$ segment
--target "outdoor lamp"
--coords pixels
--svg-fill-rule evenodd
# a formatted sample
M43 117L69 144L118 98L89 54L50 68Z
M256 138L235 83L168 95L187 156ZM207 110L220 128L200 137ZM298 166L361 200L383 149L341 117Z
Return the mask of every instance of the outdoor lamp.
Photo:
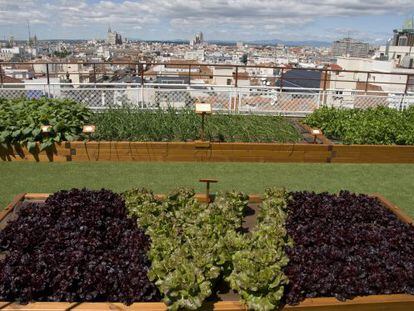
M206 183L206 197L207 203L209 203L211 202L210 191L210 184L212 183L216 183L219 181L215 179L200 179L199 182Z
M48 125L42 125L41 128L41 132L44 133L44 134L49 133L51 132L52 126Z
M210 103L196 103L196 113L200 115L201 115L202 119L201 136L200 134L201 141L204 141L205 131L205 115L211 115L212 113L212 107Z
M318 135L322 135L323 134L321 130L319 129L313 129L312 128L311 133L314 137L314 139L313 143L316 144L317 137Z
M211 104L207 103L196 103L196 113L199 114L203 115L204 114L212 114L212 109Z
M82 129L82 132L86 134L90 134L95 133L96 129L96 126L94 125L84 125Z

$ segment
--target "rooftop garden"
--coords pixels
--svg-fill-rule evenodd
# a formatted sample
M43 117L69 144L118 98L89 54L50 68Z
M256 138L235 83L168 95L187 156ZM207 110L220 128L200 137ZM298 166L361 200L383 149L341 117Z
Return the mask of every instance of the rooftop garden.
M105 190L72 189L56 192L43 201L17 203L15 212L1 225L5 228L0 231L0 249L4 256L0 261L0 300L25 303L34 301L59 302L122 302L128 305L134 302L164 302L170 310L198 310L208 301L217 301L226 298L244 303L251 310L267 311L276 310L285 305L296 305L308 298L334 297L341 301L359 296L386 294L413 294L414 227L402 220L394 210L374 197L342 191L337 194L307 192L289 192L282 188L267 188L259 203L251 203L246 193L235 191L217 193L212 203L200 203L192 189L180 188L161 197L144 188L134 188L118 194Z
M216 301L239 301L251 310L267 311L301 303L310 298L331 297L333 305L362 296L403 294L414 295L414 228L411 220L396 207L380 197L366 194L380 193L397 204L409 214L414 215L412 188L414 166L403 165L353 164L185 163L122 163L106 162L42 163L0 162L0 176L4 187L0 187L0 205L5 206L18 193L52 193L31 201L27 195L0 214L0 300L6 303L55 302L117 302L129 305L135 302L162 302L171 310L196 310ZM143 110L126 107L95 112L74 101L42 99L38 100L0 100L0 143L4 149L16 144L25 146L30 150L45 150L60 142L86 140L111 141L188 142L200 139L201 117L189 109ZM303 121L313 128L321 128L330 138L346 143L411 144L413 110L400 111L383 108L350 111L322 107ZM290 143L277 148L299 147L293 143L305 141L297 122L277 116L227 115L215 114L205 119L205 139L214 142L247 142ZM201 177L213 177L219 180L210 203L202 203L190 184ZM96 125L96 131L87 134L85 125ZM319 146L298 145L319 151ZM253 201L247 193L261 195ZM101 143L97 145L132 145ZM382 126L385 121L391 129ZM322 155L329 157L328 149ZM199 184L197 191L205 190Z

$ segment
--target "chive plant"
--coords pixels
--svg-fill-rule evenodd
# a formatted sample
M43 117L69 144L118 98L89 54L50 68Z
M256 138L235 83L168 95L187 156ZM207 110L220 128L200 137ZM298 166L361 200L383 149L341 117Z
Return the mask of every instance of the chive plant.
M201 118L192 110L188 109L178 110L173 108L152 110L148 110L132 108L116 108L95 114L93 123L98 127L93 139L97 140L124 141L191 141L199 139L201 126ZM212 141L235 142L296 142L302 138L293 125L283 117L277 116L236 115L215 114L206 118L205 138Z

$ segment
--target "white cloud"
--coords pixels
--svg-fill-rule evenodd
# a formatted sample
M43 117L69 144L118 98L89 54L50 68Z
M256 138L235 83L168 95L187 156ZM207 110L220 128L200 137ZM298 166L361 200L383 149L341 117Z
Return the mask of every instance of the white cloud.
M239 34L256 33L266 32L272 34L280 33L294 26L301 27L323 17L377 15L393 13L398 14L404 10L408 11L414 9L414 0L379 1L375 0L251 0L128 0L118 2L108 0L92 3L85 0L72 1L66 0L0 0L0 25L18 25L25 24L28 19L33 24L47 24L57 29L61 27L69 28L92 27L96 29L111 24L116 28L142 30L151 28L158 29L159 33L172 32L186 36L196 29L207 30L212 33L226 31L231 33L235 31Z

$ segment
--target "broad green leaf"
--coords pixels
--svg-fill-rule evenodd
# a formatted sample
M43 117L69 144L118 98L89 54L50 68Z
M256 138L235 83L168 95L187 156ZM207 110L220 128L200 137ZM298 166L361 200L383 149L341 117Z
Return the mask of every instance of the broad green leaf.
M42 142L40 146L40 151L47 150L47 149L52 147L53 145L53 141L49 140L45 140L47 141Z
M31 153L35 151L36 147L36 142L30 141L28 142L27 143L27 148Z

